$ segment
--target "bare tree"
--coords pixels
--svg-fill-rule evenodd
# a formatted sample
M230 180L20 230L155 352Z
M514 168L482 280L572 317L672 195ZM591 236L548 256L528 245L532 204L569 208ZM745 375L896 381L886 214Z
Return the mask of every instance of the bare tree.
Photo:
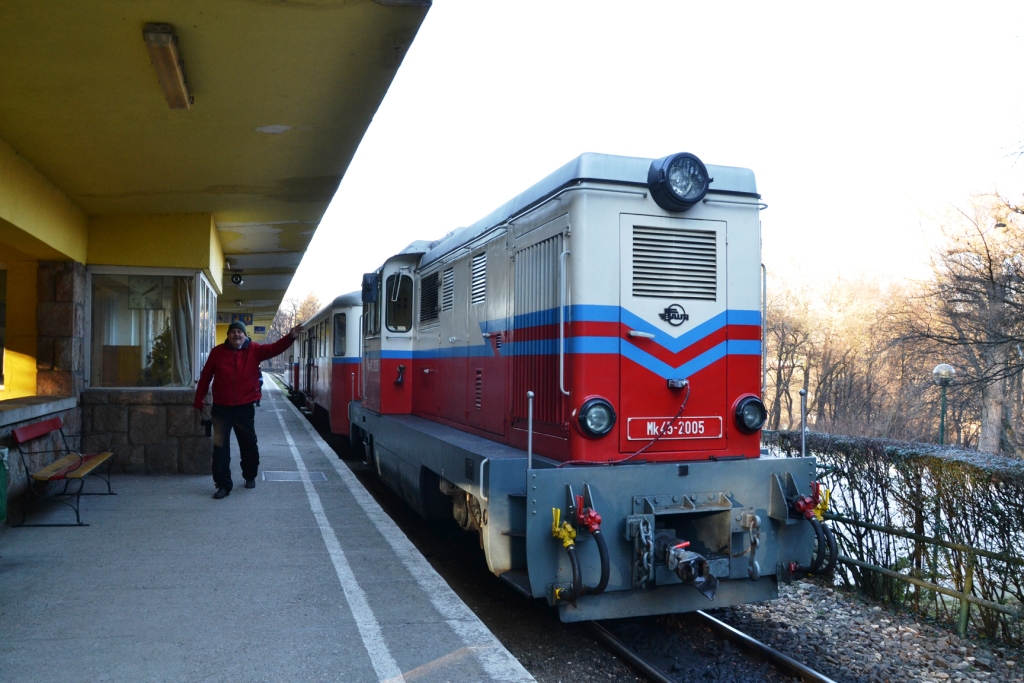
M294 326L302 323L315 315L320 310L320 301L311 291L301 302L291 299L284 300L280 306L271 323L266 339L266 343L272 343L287 335ZM267 367L276 371L284 371L286 353L267 362Z
M317 314L322 307L319 299L313 292L309 292L294 308L294 324L303 324Z
M806 319L807 314L806 305L799 302L806 299L784 289L780 294L769 299L766 323L768 384L765 399L768 405L768 425L770 429L780 429L782 425L782 411L784 404L787 412L787 428L793 428L793 393L792 386L796 376L801 382L804 375L804 355L810 334Z
M267 337L267 343L275 341L286 335L294 326L305 322L314 316L320 310L321 306L319 299L314 293L309 292L301 302L294 299L287 299L282 302L271 324Z
M1013 412L1008 400L1008 384L1020 375L1022 368L1019 346L1024 343L1024 261L1020 252L1024 241L1024 232L1017 221L1009 220L1016 208L997 197L979 196L970 211L959 210L943 228L946 242L933 256L933 280L923 284L915 301L909 301L899 314L902 324L901 340L939 350L947 361L959 369L958 384L980 393L981 403L978 449L984 453L1014 452L1018 448L1008 440L1008 415Z

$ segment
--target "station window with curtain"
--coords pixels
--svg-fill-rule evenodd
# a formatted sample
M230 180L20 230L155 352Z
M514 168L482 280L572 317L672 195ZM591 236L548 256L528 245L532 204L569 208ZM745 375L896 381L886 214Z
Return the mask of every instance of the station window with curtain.
M216 335L216 318L217 294L204 275L200 273L196 279L198 293L197 300L197 328L196 351L197 363L194 364L193 373L196 378L206 362L212 349L217 344Z
M216 294L202 274L180 275L140 272L91 272L90 387L191 387L215 342Z

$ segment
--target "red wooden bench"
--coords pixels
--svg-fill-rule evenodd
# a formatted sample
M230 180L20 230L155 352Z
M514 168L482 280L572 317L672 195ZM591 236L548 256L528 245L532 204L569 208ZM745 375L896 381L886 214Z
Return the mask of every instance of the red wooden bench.
M19 451L29 484L24 500L21 524L16 526L89 526L80 520L80 499L82 495L116 495L111 489L111 480L112 451L84 454L70 448L59 416L39 422L12 430L12 435ZM34 498L60 502L74 509L76 516L76 524L25 524L30 505ZM28 443L49 436L58 431L64 447L60 449L30 449ZM29 456L33 453L53 453L62 454L52 463L35 471L31 469ZM97 476L106 482L108 491L104 493L83 493L84 479L88 475ZM48 493L49 483L64 481L63 490L57 493ZM106 476L95 471L106 462ZM77 488L69 491L69 485L73 480L78 482Z

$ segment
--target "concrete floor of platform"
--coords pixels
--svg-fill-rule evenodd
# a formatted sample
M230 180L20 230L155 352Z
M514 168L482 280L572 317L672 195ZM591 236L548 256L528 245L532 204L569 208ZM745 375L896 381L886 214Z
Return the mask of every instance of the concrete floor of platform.
M258 481L254 491L239 485L224 500L213 500L211 477L114 475L115 497L83 497L82 514L89 527L49 528L7 528L0 538L0 681L401 681L534 681L530 675L442 580L269 378L257 417L262 471L300 472L301 481ZM52 504L29 521L66 521L74 514L66 508ZM236 443L232 440L234 474L238 474Z

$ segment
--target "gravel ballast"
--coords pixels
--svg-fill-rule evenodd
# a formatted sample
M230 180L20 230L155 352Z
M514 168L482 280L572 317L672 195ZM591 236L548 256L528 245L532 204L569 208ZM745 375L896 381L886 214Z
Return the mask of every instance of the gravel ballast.
M712 611L713 615L835 680L862 683L917 681L1008 683L1024 682L1024 673L1019 662L1021 652L973 637L959 638L949 629L916 621L912 615L893 613L853 593L837 590L812 581L803 581L780 587L780 600Z

